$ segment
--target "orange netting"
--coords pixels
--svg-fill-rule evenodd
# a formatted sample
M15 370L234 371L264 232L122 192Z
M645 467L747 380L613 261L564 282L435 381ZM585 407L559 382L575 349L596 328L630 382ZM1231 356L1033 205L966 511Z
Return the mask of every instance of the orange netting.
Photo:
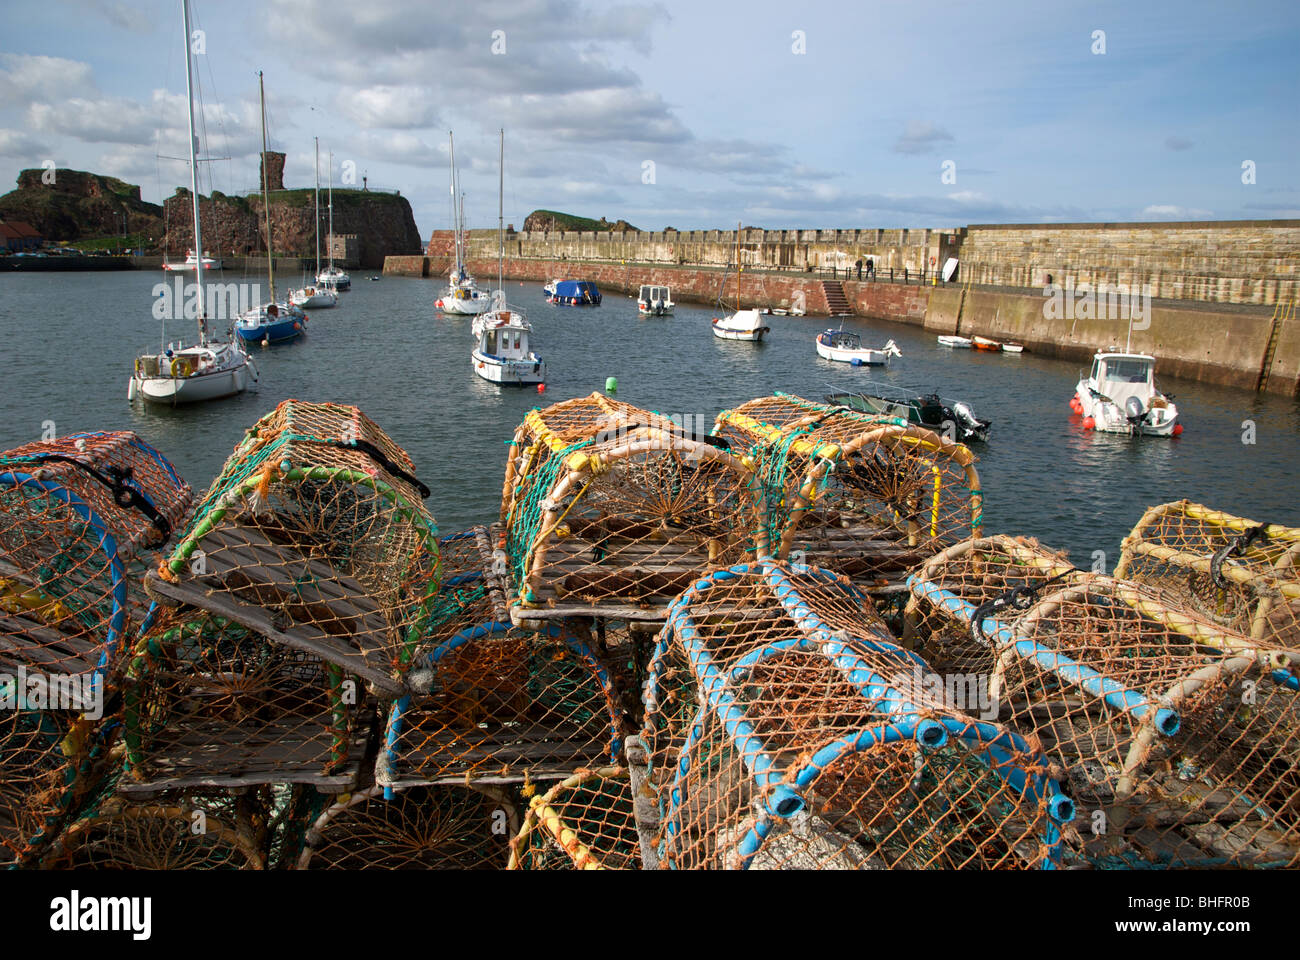
M1142 584L1073 570L1059 557L1031 543L998 536L955 546L924 565L909 581L913 597L908 619L919 649L949 670L962 670L994 706L1001 721L1040 744L1080 809L1078 832L1070 838L1071 856L1095 865L1270 866L1300 864L1296 769L1300 763L1299 651L1249 638L1203 616L1173 593Z
M892 418L875 416L782 394L756 399L719 415L713 433L729 441L736 453L748 451L764 492L774 555L812 563L867 582L892 580L940 546L980 533L983 498L974 458L969 449L927 429Z
M1013 731L975 716L949 692L932 690L925 661L898 646L863 594L843 578L813 568L770 561L711 573L675 603L659 643L646 688L646 744L651 759L647 778L658 799L654 844L659 866L674 868L1030 868L1050 865L1059 856L1060 826L1073 818L1072 804L1047 776L1041 755Z
M764 551L760 505L751 470L728 451L726 442L690 433L671 419L595 394L530 412L516 432L507 465L502 504L503 543L522 605L533 608L564 608L564 613L602 613L651 620L702 570Z
M641 869L641 860L628 771L621 766L592 769L583 769L531 799L523 826L510 842L509 868L533 870L564 869Z

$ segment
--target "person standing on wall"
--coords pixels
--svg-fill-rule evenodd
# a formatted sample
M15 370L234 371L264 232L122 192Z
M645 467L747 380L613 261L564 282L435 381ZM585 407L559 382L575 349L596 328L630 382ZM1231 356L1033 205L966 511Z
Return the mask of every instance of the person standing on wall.
M862 278L863 261L860 257L855 263L856 271L856 277L859 282Z

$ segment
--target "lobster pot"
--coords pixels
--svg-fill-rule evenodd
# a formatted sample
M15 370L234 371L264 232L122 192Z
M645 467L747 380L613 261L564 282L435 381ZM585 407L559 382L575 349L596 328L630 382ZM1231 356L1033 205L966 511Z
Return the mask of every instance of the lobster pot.
M124 636L143 613L142 598L132 579L133 568L167 537L190 503L190 489L163 456L131 432L81 434L30 444L0 454L0 862L16 862L33 854L53 836L105 768L97 729L111 705L106 679L118 666Z
M733 450L748 449L764 494L769 537L775 556L803 560L872 584L901 578L904 571L945 545L980 533L982 496L974 455L965 447L924 428L893 418L877 417L781 394L754 400L719 415L713 433L730 441Z
M904 640L940 673L976 675L985 686L994 666L995 652L988 638L976 632L967 619L953 615L945 604L925 602L927 595L937 589L958 600L962 611L984 607L984 616L1016 615L1029 607L1045 582L1054 583L1074 570L1063 552L1052 551L1031 539L997 535L968 540L944 549L920 565L908 581L911 591L904 613Z
M296 863L298 869L325 870L355 870L502 869L507 863L509 839L519 827L516 799L504 790L484 786L429 785L406 788L385 799L383 788L377 786L342 797L319 816L307 834L306 843Z
M409 656L427 628L439 576L438 547L433 519L421 501L429 492L416 478L407 455L355 407L289 400L253 425L212 485L172 554L145 581L151 596L163 605L191 607L249 627L272 643L306 651L346 669L390 697L401 691L394 679L409 666Z
M423 635L423 646L436 646L463 630L482 623L501 622L507 619L507 595L509 590L503 552L492 549L489 531L484 526L478 526L439 539L441 579Z
M932 618L949 618L953 629L987 644L987 695L1007 725L1041 742L1055 777L1066 783L1091 829L1076 837L1072 855L1099 866L1280 866L1300 863L1296 800L1300 759L1300 717L1296 705L1299 652L1263 644L1224 628L1148 586L1075 571L1042 580L1027 609L1007 602L998 612L919 576L912 580L911 591Z
M123 701L126 774L117 788L127 795L153 794L166 790L304 783L328 794L352 788L376 717L374 704L362 679L309 649L276 642L237 621L189 608L168 613L137 643L127 669Z
M606 869L641 869L641 858L628 769L616 766L590 770L579 770L542 794L533 796L522 827L510 842L509 868L531 870Z
M515 783L563 777L579 767L612 762L621 748L621 707L608 667L593 649L585 625L551 625L541 633L519 630L506 621L473 625L421 651L408 681L420 692L398 699L388 711L387 734L376 765L376 782L389 788L433 783Z
M1183 500L1150 508L1125 540L1115 575L1136 580L1173 592L1202 615L1247 636L1289 648L1300 648L1300 528L1257 523Z
M66 829L40 864L44 869L202 870L253 870L265 868L265 856L253 833L251 820L240 817L232 801L213 803L209 799L178 796L166 802L146 803L112 802L105 809L77 820Z
M519 598L529 618L592 616L642 620L661 619L668 602L709 565L732 563L764 549L760 507L752 471L728 451L726 441L693 435L670 419L595 396L530 413L516 434L507 470L503 509L504 546Z
M646 689L647 784L657 799L654 824L647 824L658 866L670 868L831 869L1051 867L1059 857L1062 826L1073 818L1073 804L1043 772L1043 758L1016 733L965 711L943 689L935 689L925 662L896 644L864 595L840 576L805 566L766 561L710 573L675 602L661 637Z

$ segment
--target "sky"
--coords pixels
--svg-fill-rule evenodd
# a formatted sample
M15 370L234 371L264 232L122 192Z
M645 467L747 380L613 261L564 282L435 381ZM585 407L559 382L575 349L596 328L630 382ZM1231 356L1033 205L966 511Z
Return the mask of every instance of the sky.
M410 199L421 235L451 226L447 132L453 131L469 226L497 226L498 130L505 129L505 218L516 226L536 207L630 222L640 228L885 228L1028 222L1300 218L1300 2L1260 2L882 2L663 0L652 2L373 0L192 0L201 112L202 191L242 192L257 187L260 138L257 71L265 73L270 148L287 152L286 186L313 184L313 137L320 138L322 183L333 153L333 177L400 191ZM47 164L108 174L141 185L143 198L155 202L189 180L185 154L185 73L179 0L0 0L0 193L25 169Z

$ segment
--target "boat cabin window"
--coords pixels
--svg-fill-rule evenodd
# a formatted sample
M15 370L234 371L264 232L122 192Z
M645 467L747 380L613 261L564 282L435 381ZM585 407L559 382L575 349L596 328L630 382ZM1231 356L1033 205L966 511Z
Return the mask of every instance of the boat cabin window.
M497 332L493 330L486 332L484 352L488 354L495 354L497 349L496 345L497 339Z
M1100 360L1094 358L1092 367L1089 379L1095 382L1098 381L1100 374Z
M1131 358L1111 358L1106 361L1105 369L1106 379L1112 382L1122 382L1140 384L1149 382L1151 373L1151 361Z

